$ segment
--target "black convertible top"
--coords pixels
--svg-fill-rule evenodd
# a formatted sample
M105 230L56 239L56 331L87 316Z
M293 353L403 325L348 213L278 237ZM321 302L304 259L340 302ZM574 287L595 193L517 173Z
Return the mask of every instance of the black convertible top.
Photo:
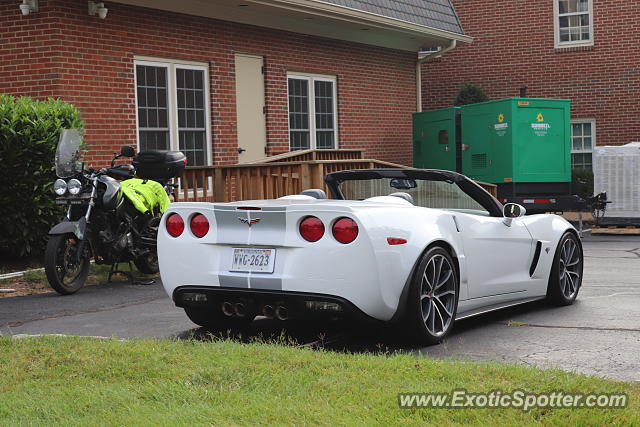
M487 210L491 216L503 217L503 207L501 203L483 188L474 181L463 175L452 171L431 169L380 168L382 169L367 169L342 171L330 173L325 176L325 181L335 199L345 200L340 190L339 186L342 182L352 180L360 180L390 178L409 179L417 179L435 181L444 181L452 184L456 184L461 190L467 194Z

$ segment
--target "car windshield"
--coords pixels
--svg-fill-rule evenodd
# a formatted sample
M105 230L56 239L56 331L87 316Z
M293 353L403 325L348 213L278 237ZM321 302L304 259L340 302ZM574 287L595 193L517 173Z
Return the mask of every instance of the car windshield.
M56 175L61 178L66 178L74 176L81 172L82 165L81 162L81 152L82 138L79 131L76 129L62 129L55 156Z
M400 197L404 193L410 196L404 199L412 199L412 203L416 206L469 212L474 214L489 215L487 210L459 187L456 183L438 180L386 178L380 178L374 179L369 178L365 179L349 179L339 183L339 189L346 200L363 200L378 196L387 196L397 192Z

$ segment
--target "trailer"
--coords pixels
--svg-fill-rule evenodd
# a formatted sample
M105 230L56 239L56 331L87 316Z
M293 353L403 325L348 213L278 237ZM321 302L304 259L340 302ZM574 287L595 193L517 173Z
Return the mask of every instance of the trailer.
M417 113L413 115L414 167L453 170L464 174L475 180L496 184L498 199L504 203L508 202L521 204L531 213L574 211L578 212L592 210L596 203L599 209L604 209L602 202L604 195L585 200L572 193L570 113L570 100L557 99L522 98L509 98L486 102Z

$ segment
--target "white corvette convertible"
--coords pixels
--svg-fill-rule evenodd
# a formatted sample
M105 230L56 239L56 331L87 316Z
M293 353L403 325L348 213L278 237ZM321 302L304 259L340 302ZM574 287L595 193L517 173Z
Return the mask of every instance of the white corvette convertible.
M325 179L334 199L326 199L322 190L311 190L274 200L245 201L229 203L176 203L164 214L158 237L158 253L162 281L166 291L196 325L216 328L246 324L259 315L282 320L316 314L351 316L384 322L405 322L405 326L421 343L436 343L448 335L455 320L513 305L546 298L553 304L566 305L573 303L581 286L583 267L582 246L576 230L560 216L546 214L526 216L524 208L513 204L502 205L486 191L465 176L450 171L403 169L375 169L338 172L327 175Z

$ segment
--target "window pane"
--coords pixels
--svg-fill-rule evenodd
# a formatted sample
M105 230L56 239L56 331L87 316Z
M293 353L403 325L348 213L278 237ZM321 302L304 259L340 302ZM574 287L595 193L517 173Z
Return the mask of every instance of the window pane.
M176 68L176 86L178 102L178 106L177 111L178 115L179 143L179 148L187 157L188 164L196 166L207 164L207 148L206 133L205 112L204 102L196 103L196 99L204 100L204 71L188 69Z
M321 149L332 149L335 147L334 140L335 135L333 131L316 131L316 148Z
M137 65L136 70L137 86L136 90L138 107L138 125L140 132L140 141L141 149L168 149L168 118L167 101L166 68L160 67ZM163 129L158 132L152 129Z
M588 11L588 0L559 0L559 13L569 13L584 12Z
M291 151L310 148L309 117L308 105L309 101L309 81L304 79L288 78L289 113L290 147Z
M199 166L206 165L207 161L206 150L206 131L179 131L179 149L187 156L188 165L193 166Z
M140 151L151 150L169 150L169 131L140 131Z
M590 0L578 0L577 9L578 12L587 12L588 10L588 1Z
M559 20L560 26L561 28L565 28L569 27L569 17L560 17Z
M314 105L315 103L316 148L321 149L330 149L335 147L334 138L334 115L333 82L329 81L314 81L315 98Z
M574 137L583 135L582 134L582 124L573 124L572 127L572 136Z

